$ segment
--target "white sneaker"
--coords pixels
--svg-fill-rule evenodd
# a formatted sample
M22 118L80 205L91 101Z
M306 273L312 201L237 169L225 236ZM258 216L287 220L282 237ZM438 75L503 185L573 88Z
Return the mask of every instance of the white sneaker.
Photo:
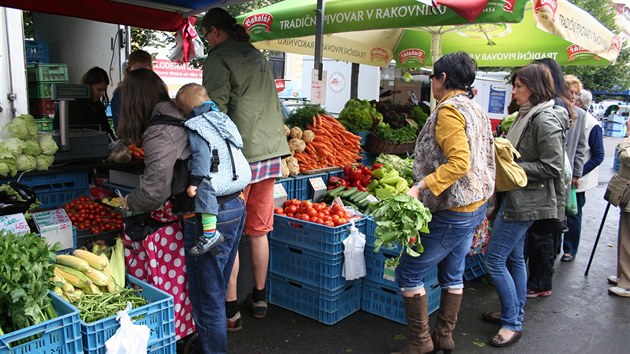
M615 286L616 287L611 287L608 289L609 293L611 293L618 296L625 297L630 297L630 290Z
M607 278L608 282L612 284L618 284L619 280L620 279L616 276L612 275Z

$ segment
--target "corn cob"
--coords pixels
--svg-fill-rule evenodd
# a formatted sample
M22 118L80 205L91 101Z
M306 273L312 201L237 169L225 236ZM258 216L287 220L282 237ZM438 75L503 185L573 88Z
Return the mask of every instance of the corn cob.
M61 287L62 291L68 293L66 292L70 292L75 291L75 289L73 285L68 282L64 281Z
M58 295L61 296L63 296L63 292L61 288L57 286L56 285L53 289L53 292Z
M110 272L118 290L125 287L125 267L124 248L122 239L119 236L116 240L116 243L113 249L110 258Z
M87 261L78 257L71 255L57 255L55 259L55 263L73 268L82 272L84 272L90 267Z
M84 289L85 293L88 294L93 295L97 295L102 294L101 289L100 291L99 287L92 283L90 283L90 285Z
M80 258L86 260L90 267L91 267L97 270L102 271L106 264L101 257L88 251L78 249L73 252L74 256L76 256Z
M55 273L63 278L69 283L76 287L83 288L88 287L92 283L90 279L83 273L72 268L57 264L54 270Z
M107 259L107 256L101 252L100 257L105 259L106 260L107 260L107 266L103 269L103 273L107 276L108 280L107 287L107 293L111 293L116 291L117 287L113 278L111 274L109 261Z
M92 282L93 283L98 286L107 286L108 280L108 278L103 272L90 267L86 272L84 272L87 276Z
M79 289L77 289L71 292L66 292L64 293L67 298L70 299L70 302L76 302L80 300L83 297L84 293Z

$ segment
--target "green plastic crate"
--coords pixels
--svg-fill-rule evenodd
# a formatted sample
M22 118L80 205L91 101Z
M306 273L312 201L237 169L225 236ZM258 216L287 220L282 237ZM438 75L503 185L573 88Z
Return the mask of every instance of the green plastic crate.
M69 80L68 73L68 66L65 64L35 64L27 67L27 78L28 82L66 82Z

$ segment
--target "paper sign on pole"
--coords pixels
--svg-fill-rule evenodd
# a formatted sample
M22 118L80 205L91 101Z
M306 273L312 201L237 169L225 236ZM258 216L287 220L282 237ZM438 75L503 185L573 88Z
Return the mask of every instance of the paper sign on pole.
M312 72L311 91L311 103L314 104L325 105L326 101L326 92L327 72L324 70L322 74L322 79L318 81L318 70L314 69Z

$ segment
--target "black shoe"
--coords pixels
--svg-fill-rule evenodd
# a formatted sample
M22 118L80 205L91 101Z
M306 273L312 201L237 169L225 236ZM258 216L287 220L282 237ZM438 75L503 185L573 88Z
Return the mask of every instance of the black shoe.
M576 257L570 254L565 254L560 258L561 262L572 262L575 258Z
M224 242L224 237L216 230L218 237L206 237L202 235L199 237L195 245L189 249L188 253L193 256L200 256L214 249L222 243ZM212 253L216 255L216 252Z

